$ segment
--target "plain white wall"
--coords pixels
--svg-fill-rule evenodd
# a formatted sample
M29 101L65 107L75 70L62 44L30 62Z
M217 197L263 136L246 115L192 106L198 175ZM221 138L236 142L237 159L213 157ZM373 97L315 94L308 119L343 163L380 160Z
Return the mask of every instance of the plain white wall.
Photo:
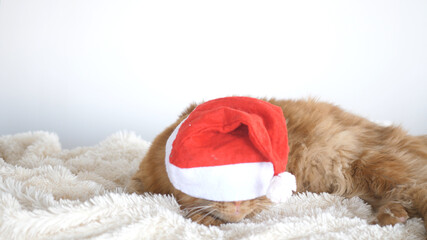
M58 133L65 148L94 144L115 132L126 129L135 132L150 141L190 103L230 95L242 95L293 98L312 96L335 103L350 111L372 119L389 120L401 125L413 134L427 134L427 0L331 1L170 1L92 0L0 0L0 135L27 131L44 130Z

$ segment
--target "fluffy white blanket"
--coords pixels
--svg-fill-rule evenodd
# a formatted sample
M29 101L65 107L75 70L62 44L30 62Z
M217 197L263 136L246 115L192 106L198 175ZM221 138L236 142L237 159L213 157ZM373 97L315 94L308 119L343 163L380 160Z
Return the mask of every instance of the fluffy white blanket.
M194 223L183 217L174 197L157 195L139 195L126 193L126 187L150 144L132 133L116 133L97 145L69 150L62 149L57 134L42 132L0 136L0 239L186 239L426 239L426 232L420 219L410 219L407 223L394 226L383 227L369 224L373 217L371 208L358 198L347 199L327 194L301 194L293 196L288 202L263 212L254 218L235 224L226 224L219 227L207 227Z

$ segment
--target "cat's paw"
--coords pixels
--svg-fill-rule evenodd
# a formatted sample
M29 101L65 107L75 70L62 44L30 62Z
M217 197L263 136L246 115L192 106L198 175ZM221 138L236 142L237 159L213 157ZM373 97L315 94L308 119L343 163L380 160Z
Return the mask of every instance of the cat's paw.
M377 217L377 223L382 226L389 225L394 225L400 223L405 223L409 217L408 214L402 205L398 203L389 203L382 206L378 209L376 217Z

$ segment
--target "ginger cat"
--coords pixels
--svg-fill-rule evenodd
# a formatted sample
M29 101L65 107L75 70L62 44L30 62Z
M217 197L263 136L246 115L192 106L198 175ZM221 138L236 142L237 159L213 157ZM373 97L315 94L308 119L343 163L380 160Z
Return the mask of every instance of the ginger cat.
M316 193L325 192L346 197L358 196L372 206L376 213L377 223L381 225L392 225L405 222L409 217L422 217L427 230L427 136L410 136L399 127L392 126L384 127L345 111L336 106L311 99L307 100L281 100L271 99L267 101L282 108L287 124L290 151L287 170L295 176L297 181L297 192L311 191ZM217 225L230 222L237 222L258 213L272 204L265 196L247 201L229 202L217 202L192 197L174 188L168 178L165 168L165 151L166 141L178 124L186 118L197 105L193 104L182 113L178 120L157 136L140 165L139 170L133 177L132 188L139 193L147 192L165 194L173 194L189 218L204 225Z

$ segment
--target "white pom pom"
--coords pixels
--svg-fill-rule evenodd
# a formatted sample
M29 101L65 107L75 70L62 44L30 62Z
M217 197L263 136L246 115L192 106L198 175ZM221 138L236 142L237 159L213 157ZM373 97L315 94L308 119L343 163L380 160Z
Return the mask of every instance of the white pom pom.
M295 176L288 172L283 172L278 175L273 177L268 188L266 196L273 202L278 203L286 201L292 195L293 191L296 191L296 180Z

